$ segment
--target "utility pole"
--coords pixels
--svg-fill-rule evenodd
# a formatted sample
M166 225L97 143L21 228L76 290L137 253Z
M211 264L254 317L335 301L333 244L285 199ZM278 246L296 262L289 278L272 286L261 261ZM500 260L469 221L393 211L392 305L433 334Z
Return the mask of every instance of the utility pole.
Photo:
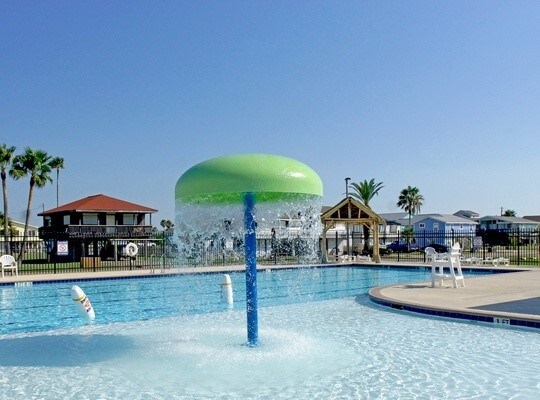
M350 257L350 252L349 233L349 223L347 219L346 226L346 230L347 250L347 257ZM345 178L346 190L346 194L347 200L349 196L348 187L349 182L351 179L350 177L346 177L348 178ZM351 215L346 216L349 218L350 216Z

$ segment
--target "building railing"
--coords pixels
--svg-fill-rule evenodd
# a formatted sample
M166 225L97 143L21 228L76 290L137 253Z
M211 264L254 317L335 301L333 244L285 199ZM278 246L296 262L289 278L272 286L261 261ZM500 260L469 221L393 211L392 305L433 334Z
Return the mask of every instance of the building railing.
M44 239L54 238L58 237L59 233L64 234L66 238L142 238L146 238L151 236L153 232L153 227L144 225L66 225L61 228L43 227L39 227L39 236Z

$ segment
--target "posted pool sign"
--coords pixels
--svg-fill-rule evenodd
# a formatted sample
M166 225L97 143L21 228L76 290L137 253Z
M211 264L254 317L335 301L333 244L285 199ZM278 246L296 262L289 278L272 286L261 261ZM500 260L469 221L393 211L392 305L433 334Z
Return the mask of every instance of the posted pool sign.
M61 256L65 256L69 255L68 246L68 242L66 241L58 241L57 244L57 255Z

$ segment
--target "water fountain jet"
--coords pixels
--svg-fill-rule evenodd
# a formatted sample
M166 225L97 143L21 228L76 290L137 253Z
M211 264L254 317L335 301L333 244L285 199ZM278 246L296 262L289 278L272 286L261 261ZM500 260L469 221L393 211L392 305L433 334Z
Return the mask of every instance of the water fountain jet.
M317 239L320 232L319 214L323 188L321 179L310 167L296 160L281 156L266 154L239 154L229 156L217 157L197 164L185 172L178 180L175 189L177 216L177 228L180 232L179 238L185 242L184 248L193 245L192 238L182 232L183 227L191 226L198 234L200 240L203 235L199 232L205 232L202 225L223 231L229 230L235 222L234 213L234 205L241 205L243 210L244 256L246 268L246 302L248 346L258 345L257 263L257 252L256 231L262 222L268 220L270 224L281 216L275 214L273 218L257 218L257 206L279 203L287 203L290 211L298 203L309 204L297 215L303 215L307 227ZM215 218L195 218L190 223L189 219L206 213L211 207ZM211 235L209 230L206 235Z

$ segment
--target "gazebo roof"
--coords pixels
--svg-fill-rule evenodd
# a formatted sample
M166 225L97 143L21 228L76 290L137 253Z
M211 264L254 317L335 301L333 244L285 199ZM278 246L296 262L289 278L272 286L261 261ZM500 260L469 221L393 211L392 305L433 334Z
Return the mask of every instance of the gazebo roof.
M371 209L370 207L365 205L361 202L351 197L346 197L336 205L321 214L321 219L324 223L327 221L334 223L335 222L343 222L363 224L365 223L372 224L374 223L379 224L385 224L385 220Z

